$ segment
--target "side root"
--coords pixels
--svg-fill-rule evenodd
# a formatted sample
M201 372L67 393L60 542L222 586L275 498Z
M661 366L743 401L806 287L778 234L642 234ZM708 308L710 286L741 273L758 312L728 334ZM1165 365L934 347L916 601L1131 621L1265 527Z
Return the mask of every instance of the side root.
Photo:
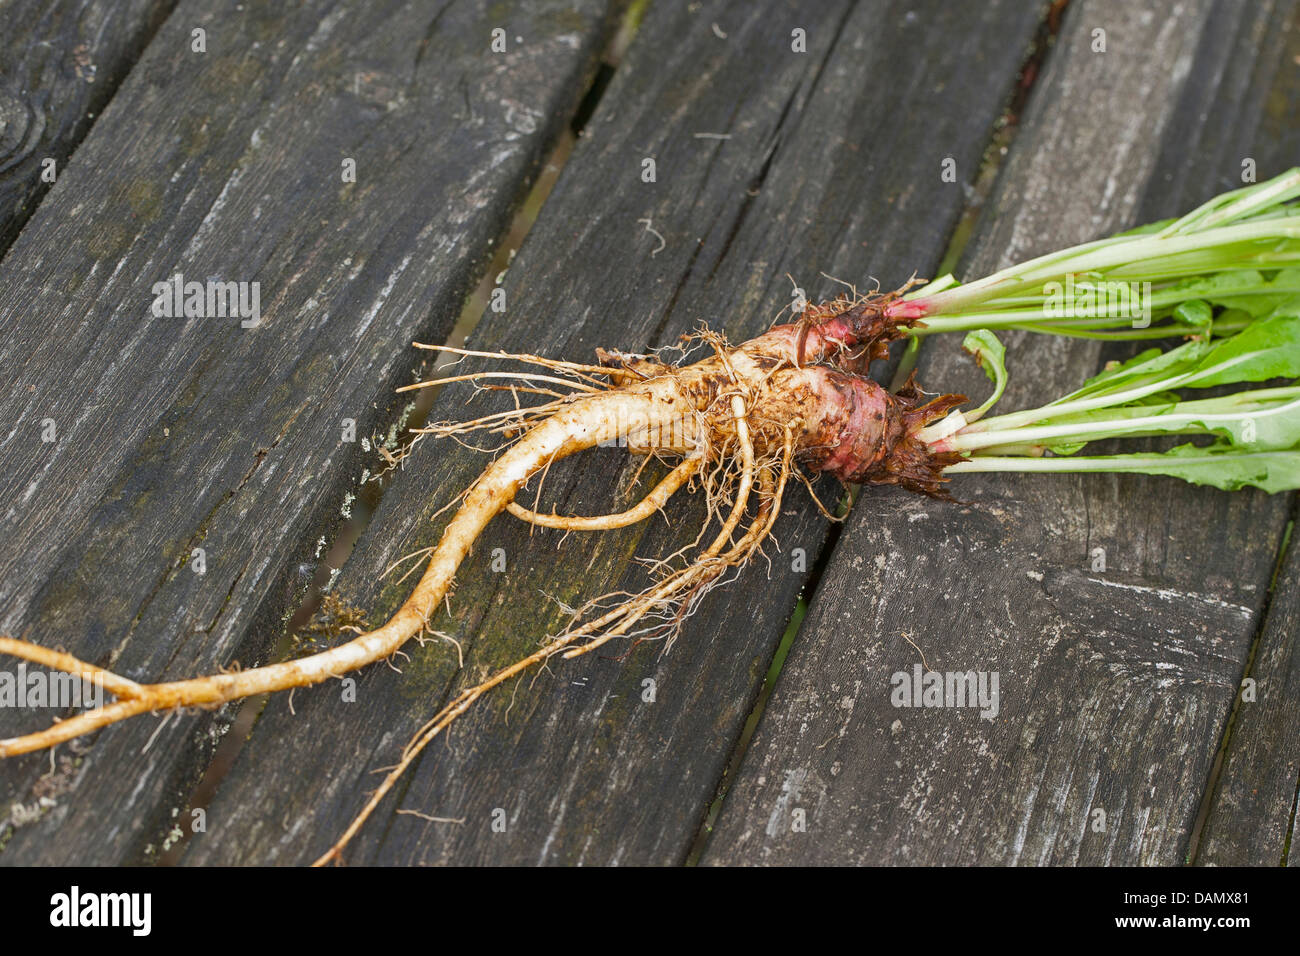
M684 619L686 607L697 599L730 568L742 566L760 549L778 515L788 476L792 472L793 426L785 426L783 455L776 461L757 465L749 431L744 400L734 395L731 402L739 442L742 473L735 501L716 538L689 566L668 575L665 579L593 621L569 629L551 639L540 649L492 675L486 680L461 692L413 736L401 756L342 835L313 865L318 866L342 862L342 852L420 753L463 713L492 688L557 655L565 659L582 655L625 633L650 612L678 606L671 616L674 628ZM744 515L756 474L762 497L757 516L740 540L732 542L732 534ZM684 461L678 471L694 461L693 470L699 468L700 458ZM579 647L572 646L583 637L593 638Z
M514 502L506 506L509 513L531 524L554 529L590 531L618 529L642 521L661 509L668 499L698 472L702 464L701 456L691 456L678 465L644 498L636 506L621 513L587 517L548 515L528 510Z

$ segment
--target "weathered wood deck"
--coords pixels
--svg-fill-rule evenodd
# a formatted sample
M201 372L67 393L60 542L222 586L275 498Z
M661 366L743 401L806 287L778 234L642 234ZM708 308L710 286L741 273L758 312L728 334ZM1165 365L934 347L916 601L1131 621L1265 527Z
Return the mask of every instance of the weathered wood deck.
M959 252L964 276L1180 211L1238 183L1247 157L1269 176L1300 158L1300 10L1295 0L1250 4L1201 0L945 3L941 0L634 4L634 37L589 117L580 107L627 9L615 0L520 2L96 3L0 3L0 370L0 628L144 680L173 679L275 656L378 455L340 437L349 418L359 438L406 427L411 411L392 390L426 370L409 342L446 339L559 134L582 113L580 140L502 280L507 308L478 315L469 344L587 361L598 345L638 350L669 343L704 320L739 340L760 331L790 298L790 273L815 296L836 291L819 273L895 285ZM1152 477L963 477L958 505L870 489L836 528L799 492L776 527L781 550L708 599L667 654L654 645L561 663L482 703L425 754L349 849L349 863L1280 863L1293 832L1300 763L1300 564L1287 543L1295 496L1219 492ZM459 642L433 642L358 675L355 703L331 684L269 699L231 763L196 789L239 708L125 723L58 750L0 762L0 864L156 862L170 846L183 863L308 863L333 842L410 735L458 689L529 650L564 617L560 605L644 580L636 557L668 553L694 537L699 502L674 499L664 520L579 539L499 520L480 543L436 628ZM484 465L480 453L426 442L385 484L376 511L331 587L378 622L408 588L383 569L441 534L439 511ZM999 672L1000 713L895 709L889 677L922 661L932 668ZM1012 404L1044 399L1113 356L1090 341L1011 337ZM154 318L152 286L175 275L260 283L262 320ZM606 511L637 465L607 449L552 471L546 493L562 512ZM953 341L922 349L921 382L982 395L986 385ZM772 687L764 684L800 596L810 605ZM46 715L0 709L0 737L37 727ZM447 387L430 416L463 416L466 390ZM187 833L196 806L207 829ZM39 180L52 156L58 182Z

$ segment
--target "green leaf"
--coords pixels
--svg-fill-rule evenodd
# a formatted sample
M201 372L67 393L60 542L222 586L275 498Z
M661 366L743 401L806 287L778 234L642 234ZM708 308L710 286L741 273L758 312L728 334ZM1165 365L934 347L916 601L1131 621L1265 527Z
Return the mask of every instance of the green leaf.
M1214 321L1213 333L1219 337L1226 337L1239 331L1253 321L1255 317L1245 310L1234 308L1224 308Z
M1266 318L1258 320L1235 335L1216 341L1211 349L1204 354L1192 371L1201 370L1208 373L1181 384L1191 387L1201 388L1243 382L1254 382L1276 377L1294 378L1300 375L1300 319L1288 314L1276 313ZM1229 362L1235 362L1231 367L1210 371Z
M1213 320L1213 310L1208 302L1199 298L1185 301L1176 306L1173 311L1174 317L1197 330L1197 334L1203 335L1208 339Z
M1300 197L1300 171L1300 166L1268 181L1224 193L1178 219L1156 223L1024 261L974 281L924 291L922 316L929 334L977 328L964 321L974 313L995 313L1023 306L1026 299L1047 295L1047 286L1085 275L1108 281L1151 282L1160 289L1161 311L1181 301L1183 295L1168 296L1169 282L1201 283L1181 290L1189 298L1204 298L1215 305L1230 305L1258 315L1279 304L1258 288L1247 289L1246 282L1277 283L1279 295L1291 288L1294 268L1300 265L1300 204L1291 202ZM1062 326L1067 334L1079 334L1078 325ZM1249 277L1234 278L1231 273L1250 271Z
M1191 370L1213 347L1208 341L1194 340L1167 351L1156 348L1147 349L1130 359L1121 362L1109 363L1103 371L1086 381L1081 388L1052 403L1056 405L1087 398L1093 398L1122 391L1138 383L1161 375L1172 378Z
M1256 451L1293 449L1300 445L1300 388L1292 387L1286 389L1248 390L1221 397L1184 402L1166 393L1160 403L1147 401L1153 396L1131 404L1062 416L1037 423L1032 428L1071 428L1068 436L1040 439L1030 433L1022 441L1038 441L1038 446L1060 454L1074 454L1086 443L1105 439L1143 437L1166 434L1214 434L1235 447ZM988 454L1007 453L990 446Z
M1272 493L1300 488L1300 450L1249 452L1235 450L1229 445L1221 443L1201 448L1191 444L1182 445L1162 454L1101 456L1089 459L1071 459L1071 464L1090 463L1104 463L1102 467L1087 467L1088 471L1108 471L1177 477L1196 485L1206 485L1230 491L1252 486Z
M1223 444L1200 447L1188 443L1164 453L1067 457L1012 457L974 456L946 468L946 473L1004 472L1035 473L1127 473L1176 477L1194 484L1211 486L1232 492L1251 485L1270 493L1300 489L1300 449L1273 451L1240 451Z
M1195 423L1204 427L1207 432L1217 434L1234 446L1256 450L1284 450L1295 448L1300 442L1300 406L1293 405L1247 411L1243 414L1215 417L1211 415L1196 419Z
M1054 442L1039 446L1057 456L1069 456L1074 455L1089 444L1089 440L1074 440L1065 442Z
M1231 309L1239 309L1257 318L1265 315L1289 303L1293 309L1300 304L1300 269L1291 268L1279 270L1270 280L1265 280L1261 274L1252 270L1244 270L1220 273L1210 278L1216 281L1217 288L1198 293L1215 304ZM1250 294L1243 294L1243 290L1251 288L1261 290Z
M1294 378L1300 376L1300 317L1279 311L1263 319L1258 319L1234 335L1213 341L1193 340L1171 350L1149 349L1124 362L1110 365L1076 391L1052 403L1056 405L1120 392L1158 377L1170 379L1173 386L1202 388L1244 382L1255 382L1277 377ZM1202 303L1183 303L1191 317L1203 317ZM1175 384L1172 380L1185 375L1194 377Z
M1007 385L1008 376L1005 364L1005 348L993 332L985 329L969 332L964 338L963 349L972 355L994 384L994 390L991 396L978 408L964 415L967 422L976 421L994 406L1001 397Z
M1202 276L1196 276L1170 284L1160 290L1160 294L1175 294L1185 299L1205 299L1215 304L1222 304L1268 284L1263 274L1251 268L1217 272Z

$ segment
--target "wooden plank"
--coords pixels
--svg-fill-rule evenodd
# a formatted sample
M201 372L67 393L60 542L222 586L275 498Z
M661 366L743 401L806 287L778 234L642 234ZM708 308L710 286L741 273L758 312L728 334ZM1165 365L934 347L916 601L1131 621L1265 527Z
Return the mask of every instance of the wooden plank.
M174 0L128 0L122 3L93 0L3 0L0 4L0 22L6 25L0 36L0 252L7 248L49 187L50 168L45 161L54 160L53 175L61 174L69 157L137 59L143 47L174 6Z
M0 362L10 382L0 410L0 632L26 635L142 680L183 677L261 658L278 637L315 570L321 540L333 533L373 455L358 440L400 419L393 388L414 374L411 338L445 335L549 144L576 107L617 15L606 0L495 5L489 13L476 3L255 5L184 3L162 29L0 268ZM120 862L147 858L165 840L174 816L230 719L229 711L167 721L142 718L60 751L53 775L45 753L0 763L0 787L10 819L44 816L11 834L4 862ZM188 279L260 282L261 324L245 329L239 319L162 319L152 316L153 285L178 273ZM43 725L50 712L0 712L0 736ZM510 30L505 54L490 50L492 29ZM46 418L54 420L58 441L41 443ZM191 47L195 29L206 30L206 53ZM355 419L357 441L344 441L344 419ZM356 160L356 182L343 179L344 159ZM204 574L192 562L195 547L205 550Z
M1247 676L1252 683L1244 686L1223 760L1223 769L1214 792L1194 862L1201 865L1300 865L1300 853L1296 849L1296 808L1300 783L1300 550L1293 536L1269 606L1267 620Z
M1194 862L1217 865L1275 865L1280 861L1288 832L1294 848L1296 792L1300 781L1298 667L1296 645L1300 629L1296 627L1297 552L1294 526L1288 550L1273 589L1273 595L1253 658L1243 676L1255 679L1255 701L1238 703L1216 791L1212 795ZM1300 147L1295 63L1300 63L1300 21L1291 6L1277 7L1266 31L1256 22L1251 30L1237 30L1231 44L1223 44L1219 55L1254 67L1227 73L1219 63L1209 70L1193 72L1188 81L1203 89L1186 99L1174 121L1186 146L1200 161L1187 170L1193 175L1204 175L1207 163L1226 169L1243 150L1241 145L1267 141L1276 163L1293 164ZM1239 86L1234 96L1214 96L1213 89L1224 80ZM1210 27L1230 36L1230 24L1218 23ZM1295 866L1300 856L1292 850L1288 861Z
M965 201L961 184L936 197L916 190L917 175L937 175L946 156L972 177L1043 9L1023 4L767 3L660 4L652 8L569 164L505 279L507 312L487 315L472 337L478 348L535 351L586 361L598 345L635 349L670 343L704 319L737 340L756 333L790 300L789 271L818 294L836 289L818 270L858 280L936 263ZM479 704L444 742L431 747L348 852L351 863L664 863L684 859L807 571L796 569L792 549L803 548L811 568L826 530L802 491L790 497L772 561L710 596L668 652L643 645L620 662L594 654L558 665ZM564 616L545 595L570 604L646 580L634 556L666 555L696 537L700 503L684 499L669 505L670 527L658 519L615 533L569 538L498 520L461 572L450 611L432 623L464 649L464 669L448 641L411 649L400 674L379 666L360 676L356 703L341 703L337 687L270 704L208 811L208 830L195 836L188 863L304 862L321 853L353 818L382 768L453 689L530 651ZM435 541L442 525L429 520L483 468L484 457L425 445L394 483L338 581L341 593L380 616L404 598L411 582L375 581L392 560ZM606 512L638 464L610 449L552 469L543 500L570 514ZM436 418L465 416L463 392L439 397ZM656 159L657 182L640 181L645 157ZM794 29L806 30L807 54L791 51ZM633 647L626 641L608 646L620 658ZM508 570L492 573L496 548ZM407 811L463 822L430 822Z
M833 556L704 856L707 863L1118 863L1180 863L1257 622L1289 505L1288 496L1221 493L1152 477L962 477L953 490L968 504L946 504L873 490L862 496ZM1295 5L1129 4L1106 0L1072 4L963 274L979 276L1007 263L1184 210L1238 182L1244 156L1256 158L1261 178L1294 163L1297 138L1293 53L1281 37L1295 26ZM1088 341L1009 336L1010 387L1001 408L1031 407L1090 374L1115 352ZM925 670L998 673L1001 707L991 720L974 709L906 709L892 705L893 674L911 672L924 656ZM988 387L951 340L925 347L920 379L928 388L984 394ZM1106 53L1093 52L1097 29L1105 30Z

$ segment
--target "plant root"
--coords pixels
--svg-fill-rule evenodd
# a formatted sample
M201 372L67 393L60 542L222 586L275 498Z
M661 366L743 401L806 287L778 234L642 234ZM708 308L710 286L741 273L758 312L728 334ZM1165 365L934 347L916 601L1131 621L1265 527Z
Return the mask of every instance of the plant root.
M678 465L648 494L636 506L621 513L587 517L548 515L528 510L514 502L507 505L507 510L514 516L534 525L555 529L591 531L622 528L638 522L661 510L668 499L696 474L701 466L702 458L698 456L691 456Z
M524 482L554 458L566 456L618 436L622 421L666 422L686 409L674 379L665 378L627 389L582 396L536 426L486 469L468 492L430 556L428 566L410 596L385 624L328 650L305 657L233 673L224 673L165 683L142 685L70 657L59 657L41 646L10 638L0 638L0 652L39 661L57 669L97 675L119 700L58 722L44 730L0 741L0 758L43 749L141 713L196 706L212 706L258 694L312 685L390 656L409 640L421 632L449 589L456 570L487 523L507 505Z
M292 660L164 683L144 684L27 641L0 636L0 652L96 680L117 700L20 737L0 740L0 758L44 749L142 713L217 706L246 697L312 685L394 656L406 642L434 632L429 620L450 593L457 570L488 523L503 510L537 525L571 531L615 529L650 517L687 483L697 479L704 490L708 515L693 545L648 565L656 583L637 594L607 594L576 611L568 627L536 651L458 695L420 730L355 821L318 863L338 861L343 848L421 750L489 689L554 656L579 657L622 635L672 640L708 591L760 553L776 520L791 473L804 478L795 461L847 480L891 483L939 495L942 467L926 459L914 434L961 399L947 395L925 403L914 386L895 398L858 372L902 333L883 307L902 293L846 297L808 312L800 322L777 326L736 348L706 328L682 340L711 347L713 355L684 366L670 365L657 357L600 351L601 365L582 365L527 355L508 356L439 346L420 346L466 357L506 358L545 368L545 373L480 372L443 378L430 383L469 382L477 389L509 389L516 407L466 422L435 424L412 432L455 439L476 431L504 436L508 442L462 496L436 547L415 554L428 560L409 597L385 623L334 647ZM619 514L585 518L542 514L515 504L516 493L554 461L608 443L655 455L680 455L685 459L637 505ZM553 399L539 406L519 406L520 392L542 392ZM694 558L689 558L715 520L721 529ZM563 394L538 385L565 387Z
M743 538L727 553L719 555L743 513L750 486L742 477L742 493L711 545L689 566L594 621L579 627L572 627L549 639L540 649L492 675L486 680L461 692L416 733L404 749L398 763L389 769L384 779L340 838L312 865L319 866L341 862L344 849L419 754L476 701L494 687L559 654L564 660L585 654L629 630L632 625L652 609L669 605L684 594L698 598L706 585L720 577L728 568L744 565L759 548L779 512L788 473L793 443L789 429L778 478L772 479L772 465L766 466L761 484L770 486L753 525ZM752 477L754 469L753 448L745 440L743 455L746 473ZM733 402L742 435L746 429L743 405L737 397ZM580 647L571 647L576 641L612 624L607 631ZM679 612L673 619L677 627L686 616ZM599 605L599 598L589 606Z

